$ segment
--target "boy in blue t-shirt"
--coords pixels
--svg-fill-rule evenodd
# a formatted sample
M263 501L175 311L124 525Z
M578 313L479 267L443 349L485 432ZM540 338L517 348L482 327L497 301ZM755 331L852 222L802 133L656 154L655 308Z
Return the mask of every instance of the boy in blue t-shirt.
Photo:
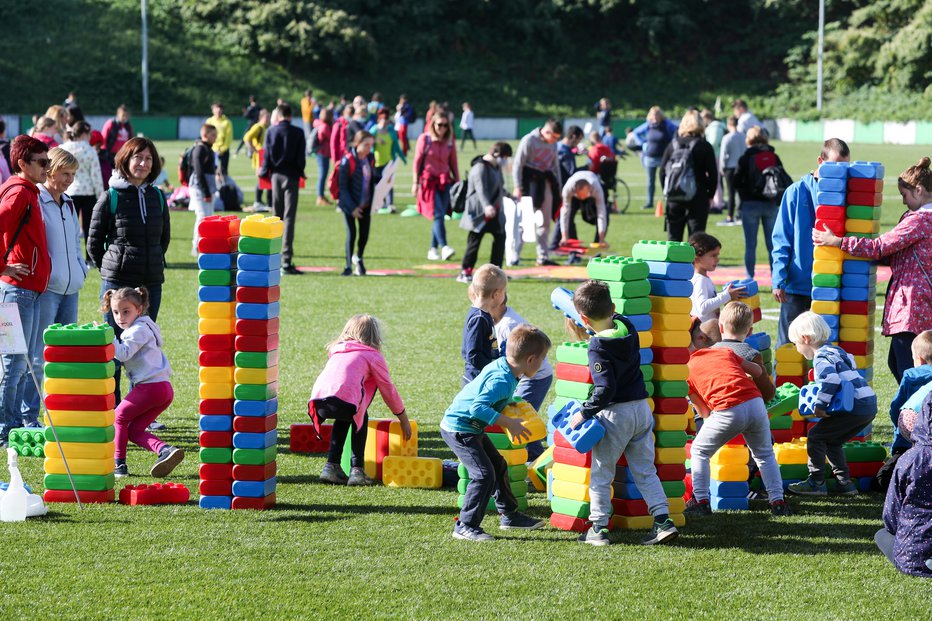
M485 264L476 270L469 288L469 298L473 302L467 313L463 329L461 353L465 363L462 385L464 386L474 379L484 367L497 357L499 347L496 339L495 328L496 319L491 313L499 312L506 296L507 278L502 269L492 264Z
M911 434L914 423L926 397L932 390L932 330L926 330L915 338L911 346L914 367L905 371L898 390L891 404L889 413L894 429L894 438L891 450L893 454L903 453L912 446Z
M544 521L531 518L517 511L518 504L511 490L507 464L483 430L489 425L497 425L512 433L516 442L527 438L528 431L520 420L500 414L512 399L520 376L534 376L546 357L551 345L549 338L539 329L526 325L520 325L510 334L506 349L506 356L489 364L470 382L460 392L446 411L440 423L441 436L467 470L469 479L462 508L452 533L453 538L474 541L487 541L493 538L480 528L490 497L494 496L502 529L537 529L544 525Z

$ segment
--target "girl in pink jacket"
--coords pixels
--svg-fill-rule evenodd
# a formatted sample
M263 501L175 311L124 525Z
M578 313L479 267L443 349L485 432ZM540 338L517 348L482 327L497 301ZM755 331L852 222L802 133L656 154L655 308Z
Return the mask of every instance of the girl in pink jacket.
M327 462L322 471L321 480L334 484L370 485L375 482L364 473L364 459L368 422L367 410L373 399L377 388L390 410L398 417L406 441L410 439L412 431L402 400L392 382L386 362L380 350L383 342L383 326L379 320L367 313L350 317L337 341L328 346L328 362L313 386L308 410L319 436L320 421L330 418L334 420ZM353 427L351 441L352 450L351 471L348 477L341 467L342 453L351 424Z

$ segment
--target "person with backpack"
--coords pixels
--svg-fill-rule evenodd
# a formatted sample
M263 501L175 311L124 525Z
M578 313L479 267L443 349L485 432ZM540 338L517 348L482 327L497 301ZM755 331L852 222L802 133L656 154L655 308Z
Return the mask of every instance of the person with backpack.
M487 233L493 236L490 263L501 268L504 261L505 245L505 218L503 200L505 193L504 180L502 170L504 162L513 155L512 147L507 142L495 142L488 153L473 159L467 181L465 205L460 227L468 231L466 248L457 281L469 284L472 280L472 276L482 239Z
M722 185L727 184L727 194L726 207L728 214L725 219L717 223L718 226L735 226L740 218L740 210L736 220L735 213L737 205L736 198L736 189L734 183L734 177L738 160L747 148L745 143L746 137L744 133L737 131L737 117L729 116L726 123L727 133L722 137L719 156L719 170L722 180Z
M744 259L747 277L752 280L755 276L756 253L759 227L763 224L765 243L768 251L767 258L772 271L773 231L778 214L779 204L785 190L791 183L779 157L769 143L768 137L761 127L751 127L746 133L746 151L738 160L734 180L742 205L742 225L745 242ZM783 177L782 187L767 187L768 178Z
M114 165L116 155L127 141L134 136L128 108L121 104L117 109L115 116L104 123L102 130L104 142L103 150L111 165Z
M366 276L366 270L363 260L363 256L368 240L371 221L372 201L375 184L375 159L373 153L375 137L363 129L355 134L353 147L344 155L335 171L339 179L339 208L343 213L346 225L347 233L345 250L346 262L342 276L351 276L354 272L358 276ZM358 223L358 244L357 241L357 221Z
M191 253L193 257L198 258L198 228L201 220L214 214L213 194L224 181L217 169L213 149L217 136L217 130L215 126L205 122L200 129L200 137L192 149L182 157L187 159L188 171L186 175L190 190L189 211L193 211L195 215Z
M421 215L432 220L431 245L427 256L428 260L447 260L455 254L455 250L447 244L444 218L450 210L450 187L459 180L459 175L456 151L456 145L449 118L442 114L433 114L426 131L418 137L415 148L414 167L415 175L411 193L416 196L417 210Z
M666 200L666 227L669 241L683 241L684 228L688 227L689 235L706 229L711 200L715 193L718 179L717 164L713 148L704 137L704 126L698 111L690 109L684 116L677 130L677 135L666 148L660 162L660 180Z
M659 106L652 106L647 113L646 122L634 129L632 133L641 151L641 161L647 176L647 200L642 209L654 209L655 187L657 172L666 149L676 135L677 127L675 123L667 119Z

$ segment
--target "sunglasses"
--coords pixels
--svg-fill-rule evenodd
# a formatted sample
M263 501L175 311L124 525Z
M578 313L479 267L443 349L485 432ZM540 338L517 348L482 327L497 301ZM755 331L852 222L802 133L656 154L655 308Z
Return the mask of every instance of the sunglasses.
M450 126L449 123L437 123L436 126L439 127L448 127Z
M37 159L39 158L35 159L31 159L31 163L35 163L40 165L43 168L48 168L50 165L50 159L46 158Z

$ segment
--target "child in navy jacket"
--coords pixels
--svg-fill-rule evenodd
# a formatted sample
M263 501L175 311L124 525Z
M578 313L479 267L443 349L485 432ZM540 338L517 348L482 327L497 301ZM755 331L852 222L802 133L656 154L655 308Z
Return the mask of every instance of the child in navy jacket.
M364 276L366 271L363 261L363 254L368 240L371 221L371 206L374 189L374 157L372 153L375 138L367 131L358 131L354 137L354 146L342 158L339 170L339 207L344 216L347 230L346 249L346 265L342 275L349 276L354 273L359 276ZM355 226L358 221L358 246ZM352 252L355 244L357 249L355 254Z
M467 313L463 329L461 353L465 363L462 385L464 386L474 379L484 368L498 356L499 348L495 332L495 324L500 319L506 294L507 278L501 269L491 264L485 264L476 270L469 288L469 295L472 305Z

